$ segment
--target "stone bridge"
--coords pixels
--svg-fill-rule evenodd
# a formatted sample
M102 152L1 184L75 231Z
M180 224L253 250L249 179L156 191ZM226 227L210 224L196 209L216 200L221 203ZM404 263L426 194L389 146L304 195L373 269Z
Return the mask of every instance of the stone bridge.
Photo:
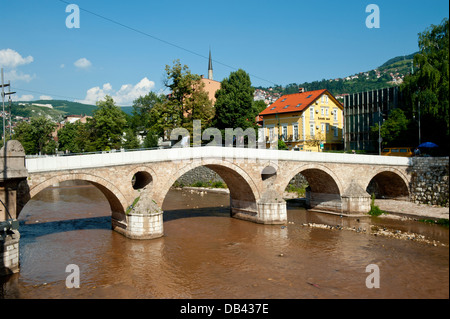
M333 153L292 152L263 149L211 147L194 147L79 155L75 156L57 156L26 158L25 165L28 171L28 178L20 183L17 189L18 200L16 214L13 218L17 218L26 202L44 189L60 182L74 180L88 181L102 191L111 206L112 216L112 228L128 237L145 239L163 236L162 208L167 193L177 179L187 172L199 166L205 166L216 172L226 183L230 191L230 212L232 217L265 224L274 224L285 223L287 219L286 203L283 199L283 193L292 178L299 173L305 176L309 185L307 196L308 208L346 215L366 214L370 208L370 196L368 191L387 197L409 197L410 173L411 160L407 158Z

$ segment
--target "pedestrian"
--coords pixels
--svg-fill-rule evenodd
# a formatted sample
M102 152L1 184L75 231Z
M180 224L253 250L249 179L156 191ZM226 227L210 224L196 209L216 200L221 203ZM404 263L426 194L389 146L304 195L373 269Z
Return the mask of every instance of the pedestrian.
M414 151L415 156L420 156L420 152L421 153L419 148L416 148Z

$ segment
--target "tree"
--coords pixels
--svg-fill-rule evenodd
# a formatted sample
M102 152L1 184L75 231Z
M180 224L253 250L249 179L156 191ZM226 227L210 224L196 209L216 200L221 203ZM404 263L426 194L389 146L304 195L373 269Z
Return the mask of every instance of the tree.
M123 148L128 149L135 149L139 148L140 144L135 132L130 128L128 128L125 130L125 134L123 144L122 143Z
M107 95L104 101L98 101L96 104L97 108L94 112L92 122L93 133L95 140L95 146L97 150L104 150L119 149L122 144L122 138L126 123L126 116L120 107L116 106L114 101L111 97Z
M419 34L418 44L420 49L419 53L414 56L414 63L416 70L411 74L405 77L404 82L401 86L401 91L405 98L406 102L405 112L409 118L415 117L418 120L420 104L420 116L423 138L427 140L434 141L443 147L447 147L448 153L449 122L449 23L448 18L445 18L440 25L432 25L426 30Z
M408 131L410 120L408 120L403 110L398 108L392 110L389 115L387 119L381 126L380 131L378 127L378 123L371 127L372 139L377 140L379 131L382 139L383 146L408 146L411 142L411 136L410 131Z
M229 77L224 79L221 83L221 87L215 94L216 100L215 107L216 111L214 119L214 123L215 127L223 131L227 128L241 128L245 130L248 128L256 128L255 119L258 113L253 106L253 101L254 89L251 85L250 76L244 70L240 69L237 71L231 73Z
M267 104L263 101L261 100L257 100L259 101L254 101L253 104L254 113L257 115L267 108Z
M311 147L317 147L317 151L320 152L320 145L325 142L326 142L326 136L324 133L320 132L317 133L313 135L312 136L311 134L309 139L305 141L305 144Z
M26 122L20 122L16 127L14 131L13 139L19 140L23 146L25 150L26 154L50 154L55 152L56 147L56 143L53 138L52 134L56 128L56 124L50 120L44 117L35 117L30 120L30 123Z
M193 120L201 120L203 129L209 126L214 115L214 111L211 100L210 100L199 75L192 74L187 65L181 66L180 60L175 60L172 67L166 65L165 86L171 90L171 92L166 100L152 108L150 116L154 122L152 129L159 135L165 134L175 128L186 128L192 135L193 125Z
M165 96L161 94L159 95L153 92L149 92L147 95L138 97L133 103L133 107L132 116L130 120L130 126L135 132L146 131L155 124L155 120L152 116L152 109L156 106L160 105L166 100Z
M156 132L149 130L151 131L148 131L143 143L143 147L146 148L154 148L158 146L158 135L154 133Z

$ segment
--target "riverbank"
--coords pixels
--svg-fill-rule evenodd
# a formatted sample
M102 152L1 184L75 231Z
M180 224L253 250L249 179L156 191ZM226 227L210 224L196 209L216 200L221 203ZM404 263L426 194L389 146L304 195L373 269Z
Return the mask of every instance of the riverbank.
M418 220L434 220L449 219L449 208L432 205L418 204L409 201L386 199L375 199L375 205L388 214L384 214L379 217L384 218L396 218L400 219L402 218ZM175 189L182 189L200 193L212 192L219 193L229 194L229 189L225 188L192 187L183 187ZM298 198L298 193L286 192L284 194L284 200Z
M385 212L389 213L389 215L381 215L384 216L395 215L401 217L420 220L423 219L431 219L436 220L445 219L449 220L449 208L432 205L418 204L412 202L406 201L395 200L385 199L375 199L375 205Z

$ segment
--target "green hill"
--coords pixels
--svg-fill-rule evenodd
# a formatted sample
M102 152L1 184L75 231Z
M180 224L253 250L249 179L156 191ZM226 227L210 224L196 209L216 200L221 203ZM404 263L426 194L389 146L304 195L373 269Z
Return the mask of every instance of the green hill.
M404 77L411 72L413 58L416 53L405 56L398 56L387 61L379 67L375 69L335 79L323 79L318 81L299 83L292 83L285 86L278 86L266 88L261 87L257 87L257 89L268 91L272 93L287 94L297 93L299 88L302 87L309 91L321 89L327 89L334 95L348 94L379 89L393 86L397 86L401 84Z
M66 115L85 115L92 116L94 111L97 107L94 105L85 104L81 103L63 100L37 100L33 101L20 102L20 101L13 103L11 109L13 117L17 116L31 118L29 117L44 116L51 118L55 121L61 121ZM123 111L129 115L132 111L132 107L122 107Z

